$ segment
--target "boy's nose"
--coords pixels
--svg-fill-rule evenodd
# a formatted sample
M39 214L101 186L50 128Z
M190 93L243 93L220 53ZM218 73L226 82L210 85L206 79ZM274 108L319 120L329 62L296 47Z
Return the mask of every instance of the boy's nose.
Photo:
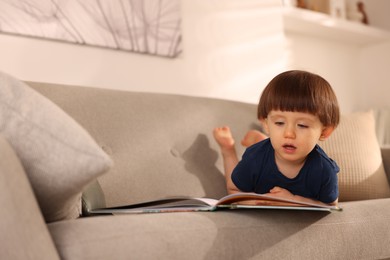
M286 127L285 131L284 132L284 137L286 138L295 139L296 135L295 134L294 128L293 130L291 127Z

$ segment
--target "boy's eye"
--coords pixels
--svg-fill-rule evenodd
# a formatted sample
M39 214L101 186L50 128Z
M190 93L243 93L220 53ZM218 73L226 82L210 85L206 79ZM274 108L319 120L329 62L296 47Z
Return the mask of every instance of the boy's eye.
M278 121L277 122L276 120L275 125L281 126L284 125L284 122Z
M298 124L298 127L301 128L308 128L308 126L303 124Z

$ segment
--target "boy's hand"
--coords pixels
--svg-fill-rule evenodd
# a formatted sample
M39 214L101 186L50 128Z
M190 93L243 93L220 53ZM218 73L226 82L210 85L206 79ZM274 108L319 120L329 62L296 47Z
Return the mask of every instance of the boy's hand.
M268 194L268 195L281 198L285 198L286 199L304 202L318 204L322 205L326 205L337 206L338 199L337 201L337 198L336 201L328 204L326 204L317 200L312 199L304 197L297 195L292 194L291 192L286 189L277 186L270 190L270 191Z
M270 190L268 194L275 197L283 198L293 200L295 196L289 191L286 189L276 186Z
M213 133L213 135L215 139L221 148L223 150L227 149L229 150L233 148L234 148L235 141L234 140L230 129L228 126L224 126L222 127L218 127L214 128Z

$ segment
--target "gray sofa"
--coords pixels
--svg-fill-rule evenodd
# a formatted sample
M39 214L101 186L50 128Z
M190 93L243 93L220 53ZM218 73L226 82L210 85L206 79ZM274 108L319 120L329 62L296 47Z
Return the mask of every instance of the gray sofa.
M215 212L201 212L65 217L61 219L48 219L42 208L42 202L49 198L40 199L23 162L9 138L0 139L1 167L0 195L2 218L0 218L1 244L0 259L216 259L382 259L390 257L390 198L385 198L386 191L373 197L365 194L354 200L351 193L343 199L343 195L354 190L354 183L341 186L340 204L344 211L331 213L276 210L227 210ZM226 194L221 158L217 145L212 137L213 126L230 125L238 141L248 129L257 128L256 105L224 100L152 93L140 93L83 87L29 82L33 89L56 104L86 130L113 162L98 178L89 180L78 193L84 192L84 211L92 207L115 206L180 195L199 197L219 198ZM382 148L383 163L380 167L390 174L390 149ZM237 150L241 155L243 148L237 143ZM357 193L362 193L358 186ZM387 178L384 184L388 186Z

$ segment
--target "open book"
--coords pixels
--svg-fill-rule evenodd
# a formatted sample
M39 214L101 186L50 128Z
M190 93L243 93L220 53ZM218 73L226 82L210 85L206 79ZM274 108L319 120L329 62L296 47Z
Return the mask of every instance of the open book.
M116 214L139 213L151 213L174 212L203 211L214 211L220 209L279 209L300 210L323 211L342 211L340 207L321 204L309 203L273 197L269 195L252 193L234 193L226 196L218 200L206 198L199 198L177 197L152 201L131 205L107 208L94 209L90 210L89 214Z

